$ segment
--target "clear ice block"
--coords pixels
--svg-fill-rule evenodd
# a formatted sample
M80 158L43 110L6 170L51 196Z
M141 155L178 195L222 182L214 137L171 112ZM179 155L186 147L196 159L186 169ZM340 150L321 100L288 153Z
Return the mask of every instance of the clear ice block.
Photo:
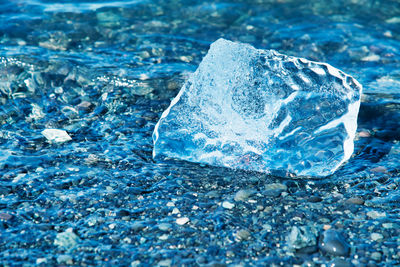
M260 50L248 45L220 39L213 43L198 68L183 86L168 108L163 113L154 130L153 137L154 145L153 158L161 156L217 166L271 173L284 176L310 176L319 177L333 174L338 167L352 155L354 148L353 140L355 135L362 87L355 79L328 64L310 61L305 59L284 55L272 50Z

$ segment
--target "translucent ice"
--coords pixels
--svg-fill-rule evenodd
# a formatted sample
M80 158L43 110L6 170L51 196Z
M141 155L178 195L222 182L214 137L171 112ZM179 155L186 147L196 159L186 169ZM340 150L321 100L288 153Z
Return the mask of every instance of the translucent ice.
M353 141L355 135L362 87L354 78L327 64L280 54L272 50L259 50L249 45L220 39L212 44L208 53L161 117L155 128L153 135L154 144L153 157L160 156L219 166L271 173L280 175L315 176L326 176L331 174L345 161L350 158L354 148Z

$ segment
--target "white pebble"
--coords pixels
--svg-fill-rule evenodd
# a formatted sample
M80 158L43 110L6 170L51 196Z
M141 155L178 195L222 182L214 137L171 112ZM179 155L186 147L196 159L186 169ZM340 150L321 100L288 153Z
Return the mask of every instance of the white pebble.
M69 141L73 140L72 139L65 130L55 129L46 129L41 132L43 136L45 136L47 140L51 141L49 142L61 143Z
M380 56L375 54L370 54L372 55L369 55L360 59L363 61L367 61L371 62L374 61L378 61L380 60Z
M159 261L157 265L162 267L166 267L171 266L172 262L172 260L170 259L167 259Z
M386 213L385 212L373 211L369 211L368 213L367 211L367 216L373 219L382 218L386 217Z
M383 239L383 235L379 233L372 233L371 235L371 239L375 241L378 241Z
M124 243L130 244L132 242L131 238L127 237L126 236L123 240Z
M18 40L17 43L19 46L25 46L26 44L27 43L23 40Z
M36 260L36 264L39 265L43 263L47 263L47 259L45 258L37 258Z
M392 24L396 24L400 23L400 17L393 17L391 18L386 20L386 23Z
M178 208L174 208L172 211L172 214L179 214L180 212Z
M164 241L168 239L169 237L170 236L166 234L162 234L162 235L158 237L159 239Z
M391 38L393 37L392 32L388 30L386 31L385 31L383 35L386 37Z
M384 223L382 224L383 228L390 229L394 228L394 227L393 223Z
M73 259L72 256L65 254L61 255L60 254L57 258L57 263L61 264L64 263L70 265L74 264L73 263Z
M176 222L178 225L183 225L187 223L188 221L189 223L189 218L185 217L180 217L182 218L178 218L177 217Z
M226 209L232 209L235 205L234 204L227 201L225 201L222 203L222 207Z
M379 252L375 252L371 253L371 258L377 261L380 261L382 257L382 254Z

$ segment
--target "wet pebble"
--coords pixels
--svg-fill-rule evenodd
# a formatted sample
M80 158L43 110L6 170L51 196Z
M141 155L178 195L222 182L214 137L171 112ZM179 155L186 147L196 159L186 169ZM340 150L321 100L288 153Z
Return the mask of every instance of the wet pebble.
M80 238L74 233L72 228L68 228L65 232L59 233L56 236L55 241L54 239L54 244L64 249L71 249L75 247L80 240Z
M347 204L358 205L362 205L364 204L364 200L362 198L358 197L353 197L348 199L344 202Z
M251 189L242 189L235 193L234 200L238 202L239 201L245 201L252 195L256 192L255 190Z
M371 258L378 262L381 261L382 257L382 254L379 252L372 252L371 254Z
M368 62L374 61L378 61L380 60L380 56L375 54L371 54L369 55L360 59L363 61L370 61Z
M157 265L160 266L166 267L171 266L172 262L172 260L170 259L167 259L159 261Z
M47 263L47 259L45 258L37 258L36 261L36 265L45 264Z
M73 260L72 256L67 254L65 254L57 256L57 263L62 264L66 264L71 265L73 264Z
M379 241L384 239L382 238L384 238L382 234L378 233L372 233L371 235L371 239L374 241Z
M320 250L324 252L332 255L341 256L345 256L349 255L350 251L350 246L346 241L342 234L341 233L337 231L332 229L327 229L329 230L326 230L321 234L319 242L319 246Z
M386 213L385 212L373 211L368 211L367 214L367 216L373 219L383 218L386 217Z
M317 203L322 201L322 198L319 196L310 196L312 197L308 198L308 201L312 203Z
M159 224L158 225L158 229L160 229L162 231L169 231L172 227L172 225L168 223L161 223Z
M305 248L310 247L316 246L317 242L317 236L318 232L316 228L312 226L293 226L289 235L287 238L289 249L293 251L297 251Z
M359 137L364 138L366 138L371 137L371 136L370 132L366 131L362 131L360 132L359 133Z
M93 104L90 102L86 101L82 101L81 103L76 106L77 110L81 112L86 113L90 112L93 108Z
M369 170L372 172L377 173L387 173L387 168L383 166L378 166L376 167L375 167Z
M141 231L142 229L146 227L146 224L144 222L140 221L137 221L133 223L131 227L131 230L135 232Z
M136 261L131 262L130 266L133 267L135 267L140 266L141 262L138 260L134 260Z
M207 197L212 198L218 198L220 195L218 191L214 190L210 191L206 194Z
M392 223L384 223L382 224L383 228L390 229L394 228L394 224Z
M280 196L282 192L286 192L287 190L287 186L283 184L279 183L272 183L266 185L262 193L265 196L272 197L276 197Z
M236 205L228 201L224 201L222 204L222 207L226 209L233 209L235 206Z
M183 225L189 222L189 218L185 217L180 217L182 218L178 218L177 217L176 222L178 225Z
M116 216L120 218L122 218L130 215L131 213L127 210L123 209L119 209L121 210L117 211Z
M1 212L0 215L0 220L4 220L6 221L11 219L12 217L12 215L8 213Z
M250 239L251 235L249 231L245 229L242 229L238 231L235 236L238 241L246 240Z
M205 264L207 260L204 256L198 256L196 259L196 263L200 265L201 264Z
M158 239L164 241L168 240L169 236L170 235L164 234L162 234L162 235L158 237Z

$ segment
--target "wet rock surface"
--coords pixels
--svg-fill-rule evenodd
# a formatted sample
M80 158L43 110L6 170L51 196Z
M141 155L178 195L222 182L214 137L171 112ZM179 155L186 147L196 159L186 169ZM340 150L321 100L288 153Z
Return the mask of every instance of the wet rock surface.
M291 231L288 237L288 243L289 247L295 251L302 251L311 252L315 251L315 250L317 243L317 236L318 232L316 228L315 227L303 226L299 226L301 227L294 226Z
M322 233L318 244L321 251L330 254L337 256L347 256L350 252L350 245L348 244L347 243L345 239L341 233L337 231L332 229L328 229Z
M62 8L51 1L19 1L18 5L2 2L0 6L0 190L0 257L2 265L151 266L221 266L272 265L395 266L400 264L399 175L400 170L399 129L400 114L399 91L400 48L399 1L301 1L288 0L255 2L153 1L101 2L91 5L71 1ZM326 179L283 179L254 172L236 171L173 160L166 163L157 163L152 160L152 131L161 114L202 59L211 43L220 37L332 64L353 75L364 87L355 142L355 152L346 165ZM350 248L347 256L337 256L319 249L295 252L288 244L287 238L294 227L316 228L316 240L330 229L341 232ZM41 132L46 129L59 129L68 133L72 140L60 143L49 142ZM61 239L59 235L68 231L80 238ZM57 240L72 246L60 246Z

